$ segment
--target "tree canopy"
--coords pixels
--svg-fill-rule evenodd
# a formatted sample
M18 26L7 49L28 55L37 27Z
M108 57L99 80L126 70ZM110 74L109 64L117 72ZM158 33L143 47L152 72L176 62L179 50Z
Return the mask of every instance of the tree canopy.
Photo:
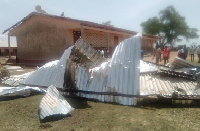
M187 24L185 20L185 17L181 16L175 9L173 6L169 6L163 10L162 9L159 13L159 17L155 17L149 18L146 22L142 22L141 25L142 29L144 33L150 34L162 37L161 41L161 45L169 44L173 45L176 41L180 41L180 38L185 38L186 40L198 38L199 36L197 32L198 32L198 29L194 28L190 28Z

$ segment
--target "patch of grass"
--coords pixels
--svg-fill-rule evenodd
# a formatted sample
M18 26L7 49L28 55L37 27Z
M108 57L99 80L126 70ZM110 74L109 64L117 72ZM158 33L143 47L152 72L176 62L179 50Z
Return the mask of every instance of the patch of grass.
M198 106L190 107L192 106L184 107L179 107L171 105L171 103L158 102L147 104L143 104L135 107L118 105L114 104L104 103L75 98L66 98L69 102L75 109L69 116L57 121L53 121L44 123L40 123L39 119L38 110L39 104L43 96L44 95L36 95L38 96L22 97L14 100L6 99L0 102L0 122L1 130L65 130L196 130L199 128L200 116L199 117L200 110Z

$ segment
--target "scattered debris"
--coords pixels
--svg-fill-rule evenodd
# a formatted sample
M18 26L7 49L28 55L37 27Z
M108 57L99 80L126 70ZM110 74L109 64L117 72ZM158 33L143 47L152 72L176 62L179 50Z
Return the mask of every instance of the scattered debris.
M87 98L95 99L104 102L114 102L125 105L137 105L137 97L160 96L167 98L174 98L174 96L181 97L199 98L200 92L194 78L194 73L198 72L196 66L189 62L176 57L174 61L167 66L161 66L140 60L140 52L141 36L135 36L121 42L116 48L111 58L104 58L88 44L81 39L78 40L74 46L68 48L64 53L60 60L53 61L46 64L34 72L24 77L21 77L20 82L16 82L17 78L7 82L13 85L26 85L40 87L48 87L52 85L59 89L64 89L64 94ZM183 81L183 77L188 79ZM177 89L173 88L177 86Z
M49 86L45 95L42 99L40 103L39 110L39 114L40 120L44 121L47 117L50 117L54 115L61 117L60 116L64 117L65 116L70 112L74 110L65 99L54 86Z
M15 87L19 86L22 81L29 76L32 72L27 72L29 73L25 73L21 75L15 75L11 76L8 78L4 78L2 81L3 84L5 84L9 85L13 87Z
M30 96L32 90L33 91L39 92L41 93L45 93L46 91L45 89L37 87L32 87L26 86L24 87L1 87L0 90L0 97L3 96Z
M1 68L0 75L0 81L1 83L3 79L6 79L10 77L10 75L9 71L5 68L3 68L2 70Z
M170 63L169 67L172 68L176 68L174 69L180 68L178 69L183 68L195 68L196 66L192 63L178 57L177 57L172 61L174 62Z

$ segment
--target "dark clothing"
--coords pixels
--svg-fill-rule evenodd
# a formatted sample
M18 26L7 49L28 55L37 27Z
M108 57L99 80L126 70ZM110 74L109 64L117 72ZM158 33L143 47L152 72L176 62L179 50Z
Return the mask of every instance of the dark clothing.
M185 59L185 54L181 51L183 50L178 50L178 57L182 59Z
M184 48L184 59L186 60L188 53L188 51L185 45Z
M164 58L164 65L165 65L167 61L168 64L168 57L164 57L163 60Z
M141 50L141 59L143 59L143 54L144 56L143 50Z

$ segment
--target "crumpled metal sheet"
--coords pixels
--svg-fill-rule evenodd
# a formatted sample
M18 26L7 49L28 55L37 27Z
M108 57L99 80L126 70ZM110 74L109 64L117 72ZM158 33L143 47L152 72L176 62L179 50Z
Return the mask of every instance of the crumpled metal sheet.
M65 99L54 86L49 86L45 95L42 99L39 106L39 114L40 120L42 120L49 116L56 115L66 115L70 112L74 110Z
M174 62L171 62L169 66L172 68L177 68L175 69L180 68L195 68L196 66L192 63L180 58L176 57L173 61Z
M140 73L145 73L152 72L156 72L160 69L159 68L157 65L147 62L140 60Z
M17 87L15 86L19 86L21 82L29 76L32 72L30 72L20 75L14 75L9 77L8 79L2 80L2 83L12 86Z
M46 90L42 88L36 87L22 86L20 87L1 87L0 90L0 97L3 96L30 96L32 90L33 91L44 93L46 92Z
M180 77L191 79L195 79L194 73L196 69L197 68L188 68L174 69L170 68L170 69L165 70L167 69L160 69L160 71L165 73L166 75Z
M125 105L136 105L137 99L133 96L139 95L139 78L140 70L139 68L140 64L141 36L135 36L135 37L122 41L116 48L112 56L112 58L107 60L107 62L103 62L96 57L100 57L100 55L93 55L97 53L92 53L85 45L84 41L79 41L76 43L74 49L78 44L79 49L77 49L75 55L78 54L82 59L85 55L87 59L84 61L74 59L74 55L69 57L66 68L69 77L68 82L71 80L75 85L74 89L78 90L78 96L83 97L90 98L105 102L114 102ZM73 87L73 85L68 85L67 88ZM97 62L98 64L93 64ZM92 66L96 65L96 67Z
M174 96L173 97L174 92L178 91L179 96L176 96L180 98L191 99L200 98L200 88L196 81L192 81L188 79L184 79L180 77L169 77L165 76L161 77L158 73L157 75L144 74L140 76L140 95L143 96L161 96L167 98L173 98Z

